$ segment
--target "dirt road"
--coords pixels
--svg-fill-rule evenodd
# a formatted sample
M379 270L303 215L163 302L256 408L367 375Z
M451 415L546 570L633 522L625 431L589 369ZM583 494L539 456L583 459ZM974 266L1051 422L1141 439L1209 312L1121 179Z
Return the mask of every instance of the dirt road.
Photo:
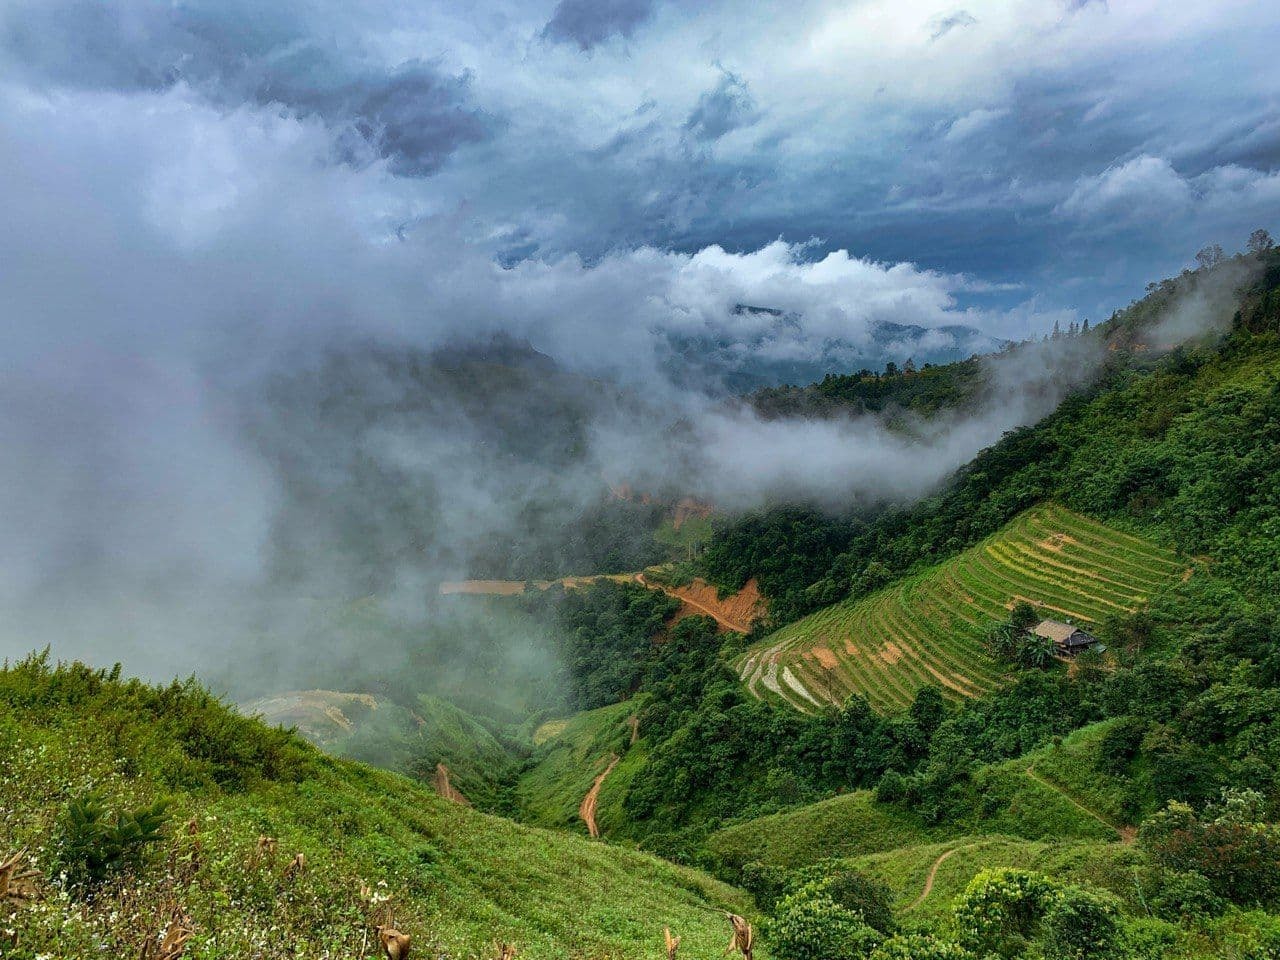
M532 586L542 591L556 584L571 589L602 580L612 580L616 582L632 581L648 589L662 592L680 601L691 610L712 617L722 628L745 634L750 633L750 626L690 594L692 589L673 588L650 580L642 573L629 574L613 574L593 576L568 577L552 581L532 581ZM527 585L525 581L472 580L442 583L439 588L440 595L490 595L507 596L523 594ZM750 601L756 594L746 594Z
M750 633L749 627L728 618L721 613L708 606L680 593L675 589L648 580L643 573L636 573L634 577L635 582L647 588L661 591L706 615L711 617L718 623L730 630L745 634Z
M605 780L616 766L620 759L619 755L611 754L610 762L604 771L597 776L592 786L584 798L579 809L579 815L586 825L590 837L597 838L601 835L596 821L596 812L600 790Z

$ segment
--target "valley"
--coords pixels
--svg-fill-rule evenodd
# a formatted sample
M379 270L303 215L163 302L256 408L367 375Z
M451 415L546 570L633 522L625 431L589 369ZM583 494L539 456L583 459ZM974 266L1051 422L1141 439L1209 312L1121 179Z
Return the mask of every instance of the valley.
M429 619L407 619L401 595L375 592L307 605L308 656L290 663L299 689L254 689L235 710L194 680L158 686L39 654L0 667L0 861L35 865L36 903L0 891L4 956L142 956L171 929L189 930L190 958L376 956L372 933L394 926L427 955L482 957L514 944L528 960L655 957L668 927L687 957L717 955L736 915L752 925L754 956L769 960L957 960L1050 957L1056 910L1091 917L1107 949L1069 955L1100 960L1267 959L1280 939L1279 591L1280 254L1271 253L1239 296L1230 330L1160 356L1106 345L1141 337L1166 289L1090 330L1110 364L1039 423L1007 433L923 500L826 511L785 503L739 515L698 513L697 543L669 541L670 509L642 502L622 556L560 530L571 550L493 559L499 578L413 580ZM897 387L923 409L978 392L973 363L931 369L924 388L898 373L773 394L770 403L888 405ZM1089 631L1105 649L1019 660L993 640L1002 630L1035 641L1013 618L1022 612ZM87 855L115 826L159 818L141 853L106 866L90 888L66 887L65 871L99 869ZM1020 928L972 925L991 902L1031 918ZM89 839L70 839L96 808L103 818Z

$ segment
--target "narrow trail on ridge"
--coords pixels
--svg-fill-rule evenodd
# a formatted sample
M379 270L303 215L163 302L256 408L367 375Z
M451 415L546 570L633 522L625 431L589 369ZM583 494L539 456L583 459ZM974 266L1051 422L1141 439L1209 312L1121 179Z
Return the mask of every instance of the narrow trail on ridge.
M1121 826L1114 823L1097 812L1079 801L1064 789L1036 773L1033 764L1026 768L1025 773L1029 778L1059 794L1075 807L1116 833L1120 840L1125 843L1132 843L1136 836L1136 828L1129 826Z
M933 890L937 874L942 864L953 855L959 852L988 845L992 841L979 841L953 847L945 851L933 862L927 875L921 892L917 898L903 910L904 913L912 911L918 907L929 897Z
M945 861L964 847L954 847L944 852L934 861L928 873L921 893L903 912L909 912L915 909L926 900L932 892L938 870Z
M617 754L611 754L611 759L606 769L595 778L592 786L584 798L579 809L579 815L586 825L590 838L599 838L600 833L596 820L596 813L599 795L603 783L619 762L620 758Z

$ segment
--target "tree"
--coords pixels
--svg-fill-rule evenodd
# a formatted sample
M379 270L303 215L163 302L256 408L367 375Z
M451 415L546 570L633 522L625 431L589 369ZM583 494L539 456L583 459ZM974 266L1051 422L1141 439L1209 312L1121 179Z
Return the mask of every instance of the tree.
M885 884L857 870L845 867L837 870L820 881L818 889L838 905L859 915L864 923L883 934L892 934L896 927L892 906L891 892Z
M1052 903L1056 891L1053 882L1043 874L1017 869L1001 868L979 872L956 900L953 910L955 922L965 946L980 954L992 953L1005 957L1019 956L1036 934L1045 911Z
M994 624L988 631L986 639L987 645L995 657L1032 669L1044 669L1054 662L1055 648L1052 641L1034 634L1032 630L1040 618L1034 607L1025 601L1020 601L1013 608L1007 621Z
M1042 940L1046 956L1068 960L1096 960L1114 955L1120 929L1118 921L1119 909L1114 897L1072 885L1060 891L1053 898L1044 919Z
M1040 618L1034 607L1028 601L1018 601L1012 609L1009 620L1010 626L1016 630L1023 631L1029 630L1039 622Z
M1155 864L1169 871L1201 873L1208 880L1214 893L1242 905L1272 906L1280 901L1280 827L1263 820L1264 798L1256 791L1234 788L1225 790L1220 802L1209 804L1199 815L1189 805L1175 801L1143 823L1139 832L1139 843Z
M855 957L865 957L877 944L881 937L864 921L859 913L842 906L821 890L819 884L811 883L785 897L778 903L774 918L766 928L772 954L792 960L848 960Z
M1210 268L1222 262L1225 257L1225 254L1220 244L1207 245L1197 252L1195 259L1201 268Z
M1050 666L1054 661L1056 649L1054 642L1048 638L1040 636L1028 630L1024 630L1018 635L1015 651L1015 659L1022 666L1031 669L1044 669Z
M1055 320L1051 336L1051 339L1055 341L1061 339L1062 333L1059 321Z
M1268 231L1262 227L1253 231L1250 235L1247 244L1247 248L1250 253L1257 254L1262 254L1270 250L1274 245L1272 238Z
M1090 326L1090 322L1088 318L1085 318L1082 323L1080 330L1081 335L1089 334Z

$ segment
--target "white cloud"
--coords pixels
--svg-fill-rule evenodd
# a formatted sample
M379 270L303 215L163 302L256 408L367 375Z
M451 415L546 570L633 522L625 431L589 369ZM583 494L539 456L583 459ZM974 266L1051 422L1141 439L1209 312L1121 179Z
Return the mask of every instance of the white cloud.
M1060 216L1080 220L1106 220L1115 226L1126 225L1140 219L1167 219L1182 212L1195 198L1191 188L1166 159L1143 155L1109 168L1097 175L1079 180L1069 195L1055 209Z
M1193 178L1182 177L1166 159L1144 155L1077 182L1069 195L1054 208L1058 216L1105 230L1171 221L1180 217L1193 216L1208 231L1234 228L1241 217L1258 217L1260 223L1280 209L1280 170L1266 172L1229 163L1212 168ZM1202 239L1210 239L1214 234L1204 233Z
M950 125L943 139L949 142L960 142L991 126L998 121L1008 116L1009 110L1003 109L978 108L958 118Z

